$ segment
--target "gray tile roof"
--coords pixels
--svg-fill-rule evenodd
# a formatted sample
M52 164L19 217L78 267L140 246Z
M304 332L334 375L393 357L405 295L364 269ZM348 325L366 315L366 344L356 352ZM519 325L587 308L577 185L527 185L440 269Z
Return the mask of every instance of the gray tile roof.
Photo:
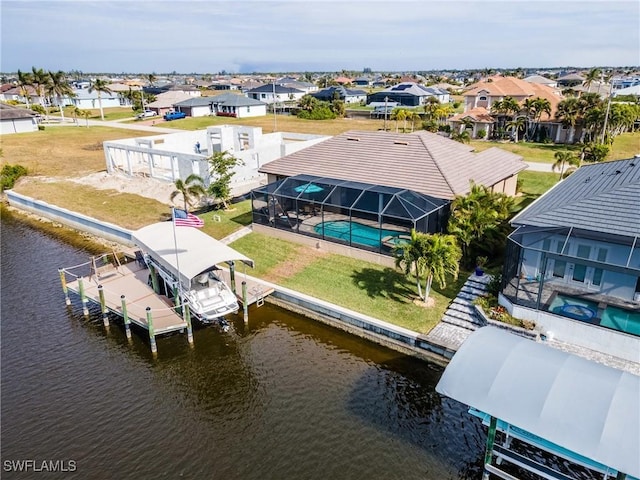
M471 147L425 131L408 134L368 131L351 131L334 137L292 154L265 164L259 171L287 177L302 174L307 174L414 190L437 198L448 199L468 193L470 189L470 181L490 186L527 168L520 156L495 148L475 155Z
M511 220L513 225L528 225L548 227L572 227L585 230L633 237L640 235L640 158L629 159L583 166L563 181L559 183Z
M37 114L32 110L10 105L4 103L0 103L0 119L5 120L9 120L27 118L34 118Z

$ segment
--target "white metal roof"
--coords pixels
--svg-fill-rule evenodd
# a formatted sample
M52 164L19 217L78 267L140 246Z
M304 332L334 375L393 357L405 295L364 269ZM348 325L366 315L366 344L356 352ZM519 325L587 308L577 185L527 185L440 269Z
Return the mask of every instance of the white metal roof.
M217 264L230 261L241 261L252 267L254 263L251 259L195 228L182 226L175 227L175 239L174 230L171 220L150 225L133 232L132 237L135 244L148 253L177 277L179 267L182 283L186 284L197 275L210 269Z
M491 327L482 327L469 336L450 362L436 388L438 392L482 411L590 459L635 477L640 477L640 377L603 365Z

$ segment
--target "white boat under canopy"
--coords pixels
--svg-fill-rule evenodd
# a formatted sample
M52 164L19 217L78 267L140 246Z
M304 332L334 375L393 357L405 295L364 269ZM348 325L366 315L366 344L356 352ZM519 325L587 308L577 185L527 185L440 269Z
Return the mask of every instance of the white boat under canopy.
M175 239L173 223L169 221L150 225L133 232L132 236L134 243L147 253L173 276L177 279L179 271L181 285L188 289L192 279L205 272L210 271L219 263L240 261L253 268L254 262L246 256L195 228L181 226L175 227Z
M474 332L463 344L450 362L436 388L438 392L474 408L547 441L617 471L618 478L640 477L640 377L627 372L609 367L491 327L483 327ZM488 463L489 469L493 469L490 453ZM493 441L490 428L488 447Z

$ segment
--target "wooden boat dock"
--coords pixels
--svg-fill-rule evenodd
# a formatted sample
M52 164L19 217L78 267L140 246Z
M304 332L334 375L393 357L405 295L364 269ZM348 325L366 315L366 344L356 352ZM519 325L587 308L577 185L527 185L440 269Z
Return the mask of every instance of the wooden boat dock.
M87 303L91 302L101 306L105 325L108 325L107 313L111 312L124 318L127 336L130 336L129 324L132 323L148 330L153 349L155 352L155 336L178 331L191 330L190 319L185 320L177 313L172 301L167 296L156 294L148 284L149 270L140 262L132 262L121 264L117 261L113 263L103 261L106 255L83 264L59 270L67 304L70 304L67 290L79 295L83 305L83 313L88 314ZM84 276L75 272L89 270ZM67 283L67 277L74 279Z

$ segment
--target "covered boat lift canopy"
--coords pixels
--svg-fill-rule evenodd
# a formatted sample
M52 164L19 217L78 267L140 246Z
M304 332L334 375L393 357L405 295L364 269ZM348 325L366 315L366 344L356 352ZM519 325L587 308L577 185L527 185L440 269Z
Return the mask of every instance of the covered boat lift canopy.
M170 273L177 279L179 270L182 285L189 285L191 279L202 273L212 270L217 264L225 262L240 261L253 268L254 261L194 227L179 226L174 228L172 221L151 224L132 233L132 240L139 247L148 253Z
M483 327L472 334L455 354L436 387L436 391L492 416L485 462L485 475L491 467L491 456L497 418L556 445L617 471L619 478L625 478L624 474L640 477L640 377L621 370L611 368L491 327Z

